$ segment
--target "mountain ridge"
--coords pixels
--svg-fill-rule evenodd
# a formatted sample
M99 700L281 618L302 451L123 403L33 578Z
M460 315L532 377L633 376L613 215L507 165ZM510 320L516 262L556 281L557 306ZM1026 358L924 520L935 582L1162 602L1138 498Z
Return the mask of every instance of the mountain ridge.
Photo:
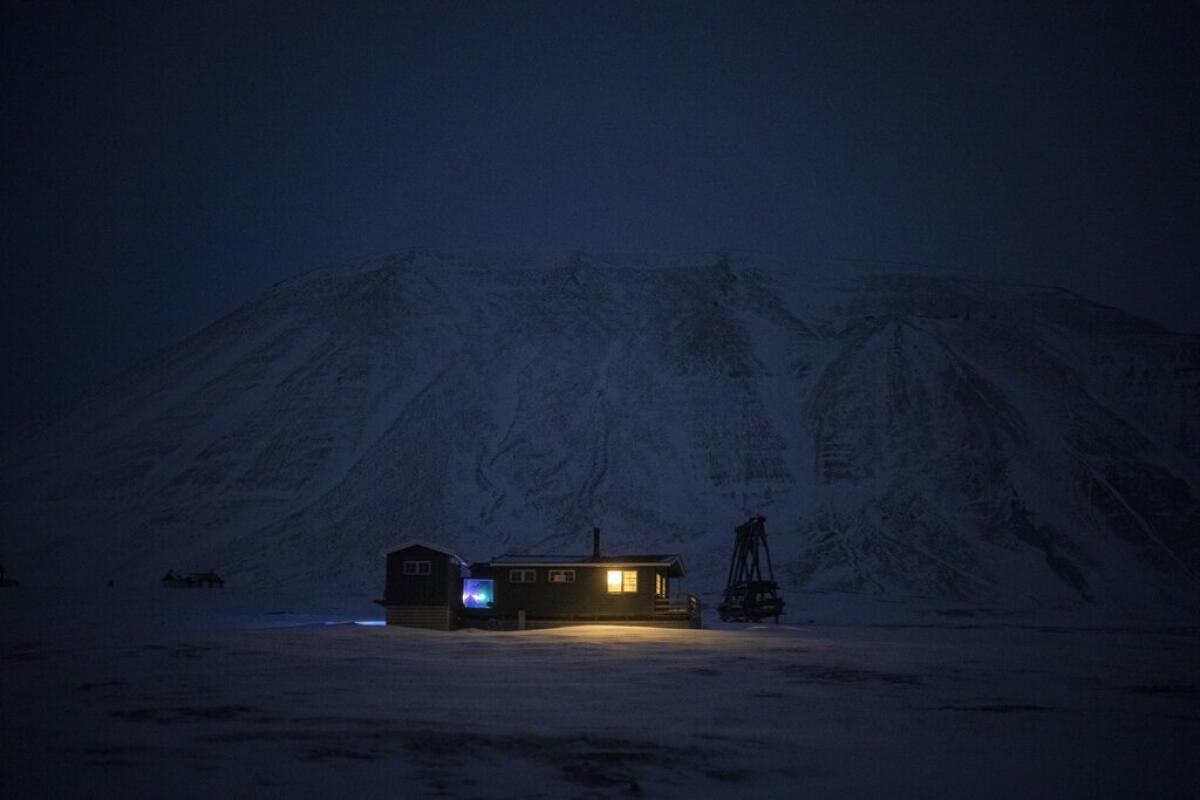
M604 528L606 549L679 549L705 592L720 589L733 526L755 511L766 514L781 579L787 588L928 596L1011 605L1153 607L1194 601L1200 553L1196 530L1200 459L1200 338L1171 332L1060 289L863 269L842 273L773 256L725 251L666 255L563 252L532 254L414 249L289 279L103 386L39 430L3 440L4 547L36 574L81 581L97 570L139 580L192 562L259 585L318 583L367 591L377 583L378 548L409 534L441 539L478 558L515 548L572 550L594 523Z

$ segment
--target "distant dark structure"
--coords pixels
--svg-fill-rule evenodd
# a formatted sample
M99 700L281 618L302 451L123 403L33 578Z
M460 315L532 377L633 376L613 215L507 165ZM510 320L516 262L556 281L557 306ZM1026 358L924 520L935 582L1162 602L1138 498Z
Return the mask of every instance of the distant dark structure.
M386 550L386 579L384 597L376 602L384 607L387 624L443 630L458 628L458 613L462 605L465 561L450 550L440 545L418 540L410 540Z
M592 555L505 555L469 566L469 574L458 579L452 564L462 565L461 559L445 548L425 542L411 542L387 552L387 580L384 599L377 601L385 607L388 624L446 629L461 626L513 629L589 624L613 624L668 627L700 627L700 601L692 594L671 594L672 581L685 575L681 557L671 554L600 555L599 529L594 529Z
M176 573L169 569L162 579L163 586L167 588L223 588L224 580L211 570L204 573Z
M719 617L724 621L760 621L768 617L774 617L777 624L785 602L778 596L778 586L774 579L765 529L765 517L755 516L735 529L735 545L732 557L723 601L718 608ZM766 572L765 579L763 572L764 561Z

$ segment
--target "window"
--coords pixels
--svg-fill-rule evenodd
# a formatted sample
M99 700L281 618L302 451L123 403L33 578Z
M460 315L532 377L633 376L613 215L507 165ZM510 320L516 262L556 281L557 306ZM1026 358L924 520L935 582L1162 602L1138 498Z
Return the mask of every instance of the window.
M403 562L403 575L431 575L431 561L411 561L407 560Z
M607 588L609 593L636 593L637 589L637 570L609 570L607 574Z
M492 608L494 599L493 579L476 579L466 578L463 584L463 604L465 608Z
M549 583L575 583L575 570L559 570L551 569L549 572Z
M637 570L623 571L623 592L637 592Z
M660 598L664 598L668 596L668 584L667 577L661 573L656 573L656 596Z
M536 583L536 570L532 569L513 569L509 571L509 583Z

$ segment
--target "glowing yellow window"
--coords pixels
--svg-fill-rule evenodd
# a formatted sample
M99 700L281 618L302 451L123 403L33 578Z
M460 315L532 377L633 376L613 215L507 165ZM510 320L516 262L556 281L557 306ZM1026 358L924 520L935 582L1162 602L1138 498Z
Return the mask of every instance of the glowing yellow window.
M636 593L637 589L637 574L636 570L609 570L607 573L607 587L609 593Z

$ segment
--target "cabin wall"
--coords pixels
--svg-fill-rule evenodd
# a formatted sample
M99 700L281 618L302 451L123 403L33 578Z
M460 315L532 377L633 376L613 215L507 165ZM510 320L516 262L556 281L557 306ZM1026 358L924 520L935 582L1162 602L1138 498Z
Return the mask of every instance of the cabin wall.
M655 610L655 572L667 573L666 568L647 566L631 568L638 572L637 591L632 593L609 593L607 583L607 574L612 565L553 567L553 569L575 569L575 583L549 583L549 567L522 567L494 566L472 569L473 577L491 578L494 582L494 613L514 617L519 610L524 610L529 617L648 616ZM512 569L535 569L537 577L535 583L511 583L509 579Z
M423 628L434 630L453 630L458 627L457 612L448 606L389 605L385 607L385 619L387 625Z
M461 580L459 568L446 554L420 546L414 546L387 554L384 602L390 604L412 606L455 606L461 603ZM430 575L404 575L403 570L404 561L430 561L431 570Z

